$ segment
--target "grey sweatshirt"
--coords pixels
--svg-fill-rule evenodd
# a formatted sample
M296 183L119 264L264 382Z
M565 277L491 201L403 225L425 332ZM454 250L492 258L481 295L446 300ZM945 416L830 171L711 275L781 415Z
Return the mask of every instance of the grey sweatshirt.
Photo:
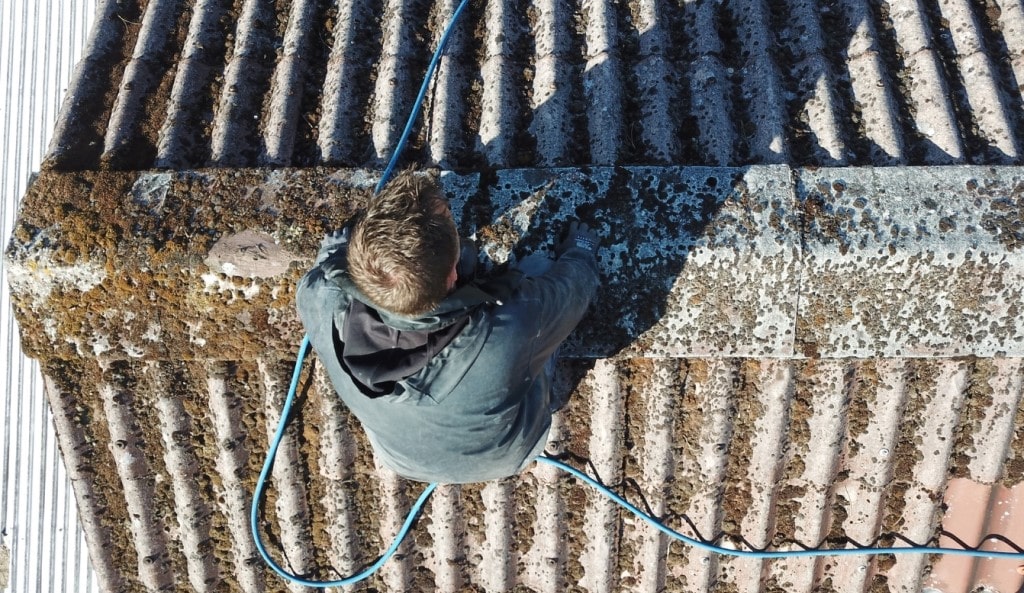
M544 275L504 283L513 290L498 300L489 289L472 284L457 288L432 312L416 320L375 309L348 277L346 257L347 238L339 234L326 238L314 266L300 282L296 296L298 311L312 344L340 397L361 423L379 461L404 477L424 482L463 483L485 481L517 474L543 451L550 425L550 384L543 372L544 364L582 318L599 284L595 257L588 250L569 248Z

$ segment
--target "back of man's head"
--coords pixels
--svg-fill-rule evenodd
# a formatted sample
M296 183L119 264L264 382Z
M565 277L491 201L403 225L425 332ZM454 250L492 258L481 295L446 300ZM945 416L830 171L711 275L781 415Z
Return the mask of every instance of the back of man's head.
M416 317L435 309L448 293L448 279L459 252L457 230L440 187L432 176L406 171L396 175L372 201L353 227L347 256L350 276L356 285L378 308L404 316Z

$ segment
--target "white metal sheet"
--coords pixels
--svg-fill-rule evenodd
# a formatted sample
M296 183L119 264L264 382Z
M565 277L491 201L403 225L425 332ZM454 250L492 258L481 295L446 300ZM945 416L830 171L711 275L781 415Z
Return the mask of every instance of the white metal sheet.
M6 270L0 260L0 356L4 360L2 373L3 421L0 425L0 442L4 447L0 462L0 590L22 593L65 592L87 593L99 590L89 563L70 485L58 450L37 363L23 356L7 289ZM8 0L0 3L0 146L0 216L5 247L17 214L18 203L33 172L39 169L71 72L81 53L95 10L94 0Z

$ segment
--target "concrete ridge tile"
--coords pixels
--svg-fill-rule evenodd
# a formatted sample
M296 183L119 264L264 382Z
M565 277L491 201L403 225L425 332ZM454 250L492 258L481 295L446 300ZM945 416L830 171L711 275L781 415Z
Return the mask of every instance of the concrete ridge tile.
M1024 274L1024 241L1019 226L1024 210L1024 173L1017 167L833 168L793 169L782 164L736 168L640 166L498 170L492 175L441 173L463 236L475 238L488 266L511 262L536 249L549 249L565 221L576 216L591 223L607 239L598 256L604 283L589 320L615 319L613 324L584 321L565 349L568 356L837 358L1015 356L1024 352L1024 317L1017 311ZM311 261L321 234L339 226L368 198L376 173L362 170L253 170L159 173L45 172L31 188L6 256L12 290L29 346L44 356L79 356L200 359L290 349L300 336L292 302L294 286ZM61 196L59 212L54 209L53 191Z

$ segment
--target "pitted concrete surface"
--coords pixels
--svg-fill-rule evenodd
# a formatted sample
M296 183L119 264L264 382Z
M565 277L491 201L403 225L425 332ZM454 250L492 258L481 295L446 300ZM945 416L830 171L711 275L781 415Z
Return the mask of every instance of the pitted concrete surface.
M781 165L740 168L628 167L503 170L490 176L441 174L462 234L480 244L483 266L503 265L536 250L550 249L565 221L576 217L593 225L604 238L599 257L604 283L592 310L564 350L566 356L837 358L960 356L1019 356L1024 354L1024 324L1019 310L1024 277L1024 172L1018 168L981 167L793 170ZM205 171L170 173L45 172L31 188L7 253L10 282L27 349L39 357L238 359L269 351L290 352L301 337L292 302L295 284L311 262L322 234L342 224L370 195L373 172L309 170Z
M0 545L0 588L6 588L9 586L10 566L10 549L5 545Z
M790 168L779 166L746 169L633 167L556 170L513 170L499 173L490 193L496 212L502 213L483 240L483 252L506 252L511 241L519 240L531 251L554 238L568 219L578 217L593 224L606 239L599 255L603 284L592 313L574 337L572 352L580 356L606 357L620 352L643 356L788 356L793 350L799 252L798 229L790 228L795 207ZM535 202L530 215L519 211L510 225L507 214Z
M917 169L824 169L800 174L798 181L806 226L803 270L801 274L801 306L796 324L800 350L812 357L822 343L829 354L857 357L957 356L961 355L1000 356L1020 352L1024 341L1024 316L1021 307L1024 282L1024 171L1017 169L958 167Z

